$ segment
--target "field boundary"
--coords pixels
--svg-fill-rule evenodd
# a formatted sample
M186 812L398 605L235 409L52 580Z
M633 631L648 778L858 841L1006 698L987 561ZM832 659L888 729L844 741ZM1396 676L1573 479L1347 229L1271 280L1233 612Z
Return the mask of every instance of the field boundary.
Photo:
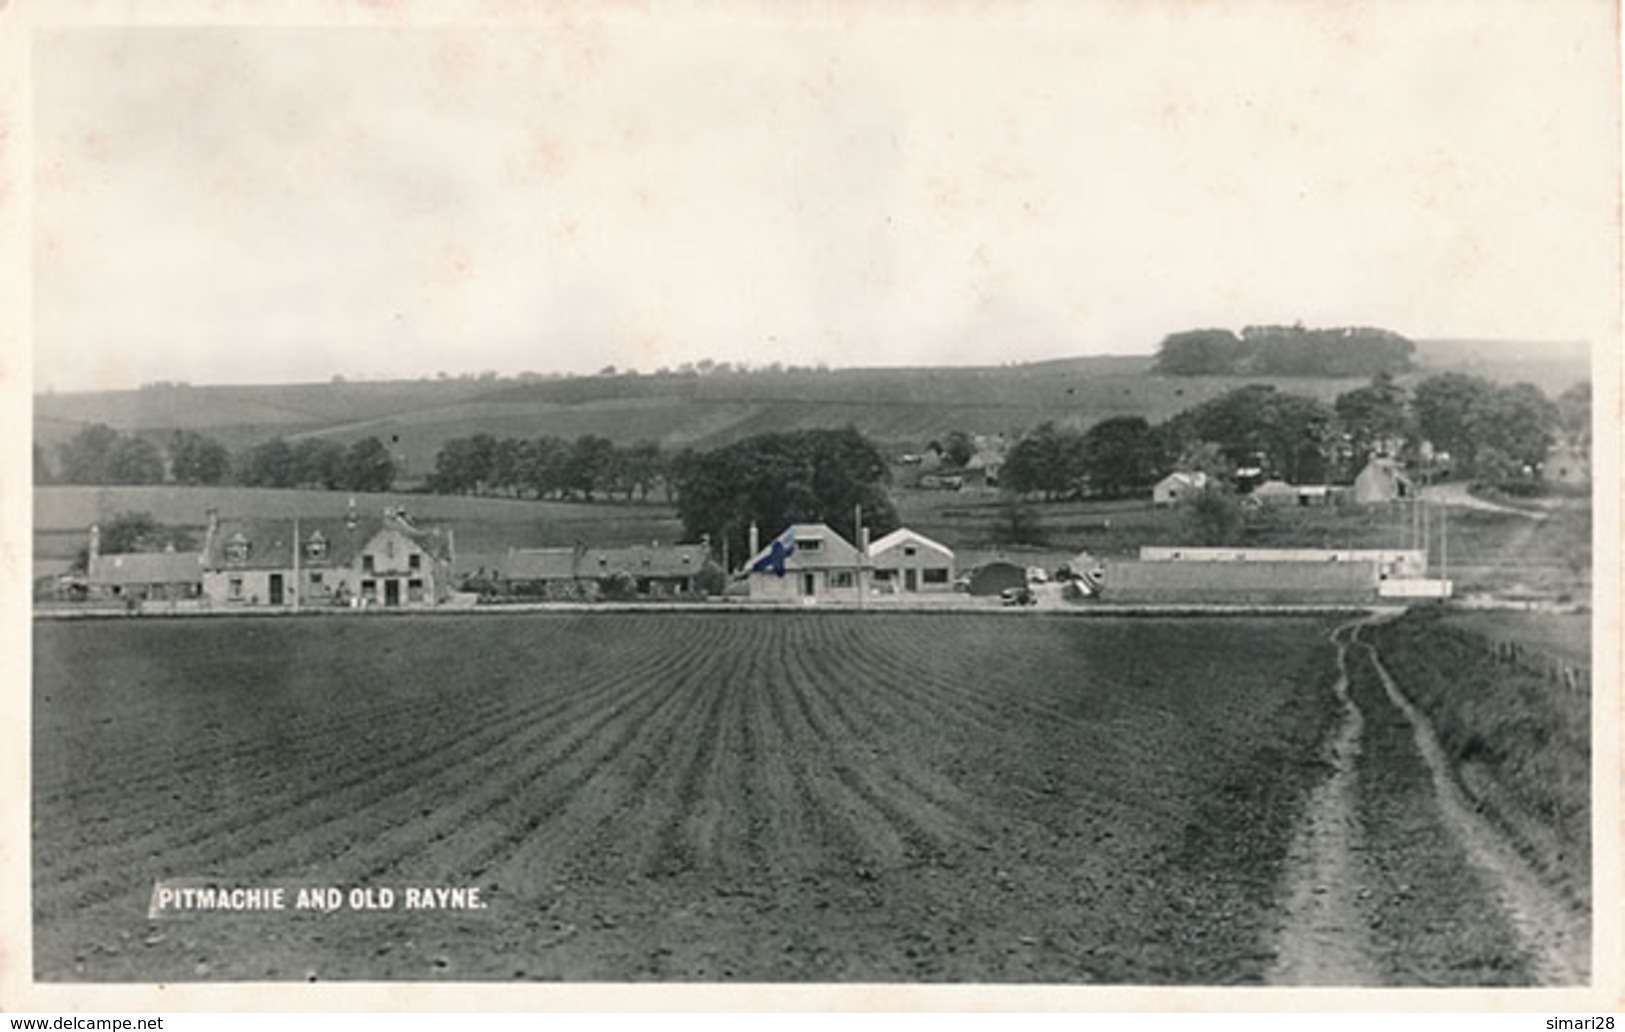
M104 620L111 621L263 618L286 619L382 619L429 616L446 618L526 614L645 614L654 612L793 614L844 613L976 614L1006 618L1203 617L1399 614L1405 607L1354 604L1294 605L1249 605L1203 604L1179 605L1096 605L1072 608L1037 608L982 604L882 604L863 606L851 603L821 603L814 605L767 602L637 603L582 603L556 602L483 606L354 610L341 609L295 610L281 609L182 610L131 613L123 610L34 608L34 620Z

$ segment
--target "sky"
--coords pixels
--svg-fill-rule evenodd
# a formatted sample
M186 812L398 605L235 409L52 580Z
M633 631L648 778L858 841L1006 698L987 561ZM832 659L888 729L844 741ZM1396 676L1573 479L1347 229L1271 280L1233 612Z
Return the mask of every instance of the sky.
M1614 340L1618 313L1618 102L1612 3L1088 2L1061 4L473 5L486 24L412 24L425 6L350 4L345 25L81 25L41 29L32 46L34 387L76 391L171 379L201 384L475 372L649 370L701 359L831 365L994 364L1078 355L1148 353L1171 330L1264 323L1383 326L1414 337Z

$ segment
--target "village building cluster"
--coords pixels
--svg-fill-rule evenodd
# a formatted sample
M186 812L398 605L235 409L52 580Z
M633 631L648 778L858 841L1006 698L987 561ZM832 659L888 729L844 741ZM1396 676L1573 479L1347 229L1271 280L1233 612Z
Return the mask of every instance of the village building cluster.
M702 599L723 596L776 604L848 604L952 598L956 594L1028 601L1033 585L1050 580L1046 571L1000 560L961 565L952 546L905 527L871 540L866 527L850 542L824 522L795 522L764 542L755 524L749 529L748 558L736 572L717 565L708 542L605 547L510 548L496 569L457 577L452 528L420 524L399 507L361 515L352 500L349 512L339 517L221 517L209 510L200 549L103 555L97 528L91 527L85 583L92 598L127 603L164 602L168 609L245 610L423 609L451 604ZM1452 587L1445 576L1431 577L1427 549L1219 548L1144 546L1136 556L1101 560L1082 552L1060 570L1065 598L1141 604L1316 604L1449 596ZM1378 454L1349 485L1297 485L1260 477L1243 498L1251 506L1376 505L1417 501L1418 487L1397 460ZM1149 501L1155 509L1187 505L1211 485L1207 473L1180 469L1151 486ZM1589 476L1578 459L1553 466L1559 476Z

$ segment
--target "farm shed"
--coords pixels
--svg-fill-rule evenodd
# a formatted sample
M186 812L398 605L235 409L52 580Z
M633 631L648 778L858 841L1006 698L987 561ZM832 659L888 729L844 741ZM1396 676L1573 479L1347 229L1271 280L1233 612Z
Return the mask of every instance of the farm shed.
M1025 587L1027 583L1027 570L1023 567L1009 562L993 561L976 568L972 573L969 584L969 593L975 596L997 596L1006 589Z
M390 508L379 517L348 516L321 518L237 518L220 520L211 511L203 551L203 592L212 604L226 606L359 606L412 607L437 605L450 596L453 550L451 530L418 526L401 510Z
M1378 597L1379 578L1377 563L1367 561L1325 562L1194 560L1179 562L1122 560L1108 563L1100 596L1104 601L1155 604L1248 604L1261 605L1369 603Z
M751 557L745 567L751 599L814 602L821 600L858 601L863 597L866 563L862 552L824 523L797 523L785 529L765 547L758 547L757 530L753 523L751 530Z
M953 551L947 546L914 531L904 528L892 532L874 541L869 548L869 561L873 582L877 590L904 593L952 592Z
M1208 485L1207 473L1197 472L1175 471L1156 483L1152 489L1152 498L1154 506L1169 506L1176 505L1198 493Z
M511 549L503 563L502 579L515 593L556 598L596 598L613 579L624 578L638 597L680 597L696 593L696 579L710 561L704 545L667 545L653 544L618 548L569 548Z
M1368 462L1355 479L1353 486L1353 500L1360 504L1375 504L1413 497L1415 491L1412 481L1399 467L1398 463L1391 459L1375 457Z
M203 587L202 557L199 553L170 551L147 553L99 554L97 529L93 526L86 578L87 592L91 598L150 599L187 599L200 597Z

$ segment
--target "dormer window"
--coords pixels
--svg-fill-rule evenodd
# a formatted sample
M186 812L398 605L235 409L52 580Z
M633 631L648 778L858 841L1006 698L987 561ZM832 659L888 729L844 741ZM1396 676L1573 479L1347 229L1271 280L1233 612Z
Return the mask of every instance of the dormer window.
M805 552L814 552L821 551L822 541L818 538L806 538L796 542L796 547Z
M250 554L250 544L245 536L239 531L232 536L224 545L224 555L227 560L233 562L245 562Z
M314 559L321 559L326 557L328 550L328 544L326 538L320 531L315 531L305 543L304 553L307 558Z

